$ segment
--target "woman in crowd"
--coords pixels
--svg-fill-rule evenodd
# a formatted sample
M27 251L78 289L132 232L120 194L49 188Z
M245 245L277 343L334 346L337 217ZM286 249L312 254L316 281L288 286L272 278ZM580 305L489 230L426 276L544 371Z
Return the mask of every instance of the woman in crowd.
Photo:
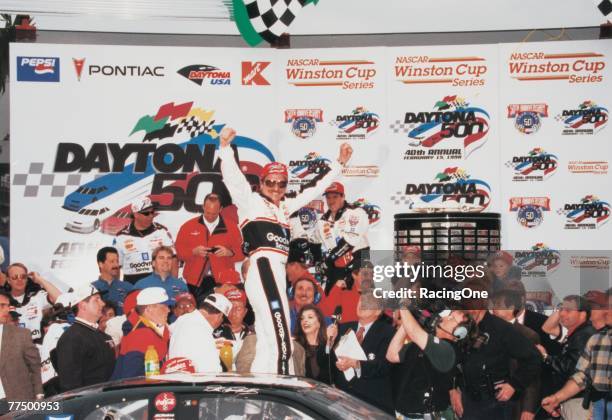
M299 322L297 326L296 337L296 341L304 347L305 351L305 376L326 383L330 384L330 374L329 355L326 350L328 332L324 327L325 325L324 316L319 307L309 304L302 307L298 314L297 318ZM337 328L332 325L327 329L332 329Z

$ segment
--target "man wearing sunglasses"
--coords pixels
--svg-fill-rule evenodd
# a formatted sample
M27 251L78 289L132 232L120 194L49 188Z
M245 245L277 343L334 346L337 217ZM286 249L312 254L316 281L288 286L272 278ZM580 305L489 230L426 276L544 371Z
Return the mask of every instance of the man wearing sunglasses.
M220 135L221 172L225 184L238 211L244 244L244 249L249 258L249 266L245 283L245 289L255 314L255 328L257 336L256 356L251 367L251 372L290 374L291 340L288 322L289 318L289 309L286 291L286 280L285 266L289 249L290 234L289 229L289 216L322 194L327 186L341 174L341 166L347 163L352 153L352 148L346 143L341 145L338 159L330 165L330 171L315 185L306 189L294 198L285 198L288 178L287 168L283 163L271 162L264 167L260 176L260 193L253 192L249 183L237 164L234 153L230 145L236 135L235 130L225 126Z
M124 276L124 280L134 284L139 280L150 275L153 271L152 262L152 252L161 245L174 248L174 243L171 235L166 227L153 221L157 213L149 197L142 197L131 203L132 217L132 222L118 233L113 243L119 254L119 260ZM171 273L173 277L178 277L178 263L176 257L173 257Z

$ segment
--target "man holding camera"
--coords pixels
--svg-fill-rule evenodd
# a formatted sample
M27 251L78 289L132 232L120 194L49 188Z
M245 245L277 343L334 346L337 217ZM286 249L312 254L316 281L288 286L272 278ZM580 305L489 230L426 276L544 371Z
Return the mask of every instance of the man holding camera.
M400 309L401 323L388 348L386 357L389 362L398 364L399 375L396 387L394 408L398 419L453 419L450 409L449 391L452 387L452 369L456 358L455 351L450 343L457 342L468 338L473 323L466 314L460 311L445 310L440 313L431 313L413 308L417 315L417 319L408 309ZM423 327L416 319L423 321Z
M535 346L509 323L489 313L487 299L471 299L465 303L468 315L472 316L478 327L478 335L470 346L458 355L458 368L455 387L450 392L452 408L458 416L475 420L488 419L512 420L517 398L540 374L541 366L541 358ZM474 290L486 290L486 286L475 283L470 287ZM516 362L515 370L510 370L511 359Z
M176 246L178 258L185 263L183 275L188 285L189 290L196 300L212 292L221 272L228 269L234 269L234 264L242 260L244 256L241 250L242 242L241 236L237 225L221 216L221 201L219 195L211 193L204 198L202 215L189 220L182 225L177 235Z

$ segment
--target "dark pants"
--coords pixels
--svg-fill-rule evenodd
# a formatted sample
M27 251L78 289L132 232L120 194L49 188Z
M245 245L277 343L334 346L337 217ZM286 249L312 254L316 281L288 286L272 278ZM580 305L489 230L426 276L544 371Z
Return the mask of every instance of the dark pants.
M188 288L189 292L193 295L198 305L205 297L214 292L215 283L215 279L211 276L204 277L199 286L195 286L188 284Z
M495 399L488 399L479 401L475 401L463 392L462 395L462 400L464 412L462 420L513 420L513 408L516 403L515 401L500 402Z

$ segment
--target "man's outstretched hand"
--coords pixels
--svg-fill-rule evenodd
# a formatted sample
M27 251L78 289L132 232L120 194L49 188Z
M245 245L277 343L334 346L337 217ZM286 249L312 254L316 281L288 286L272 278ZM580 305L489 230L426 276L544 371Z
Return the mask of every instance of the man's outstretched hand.
M220 136L220 146L223 147L229 146L236 136L236 131L232 128L227 126L222 129Z

